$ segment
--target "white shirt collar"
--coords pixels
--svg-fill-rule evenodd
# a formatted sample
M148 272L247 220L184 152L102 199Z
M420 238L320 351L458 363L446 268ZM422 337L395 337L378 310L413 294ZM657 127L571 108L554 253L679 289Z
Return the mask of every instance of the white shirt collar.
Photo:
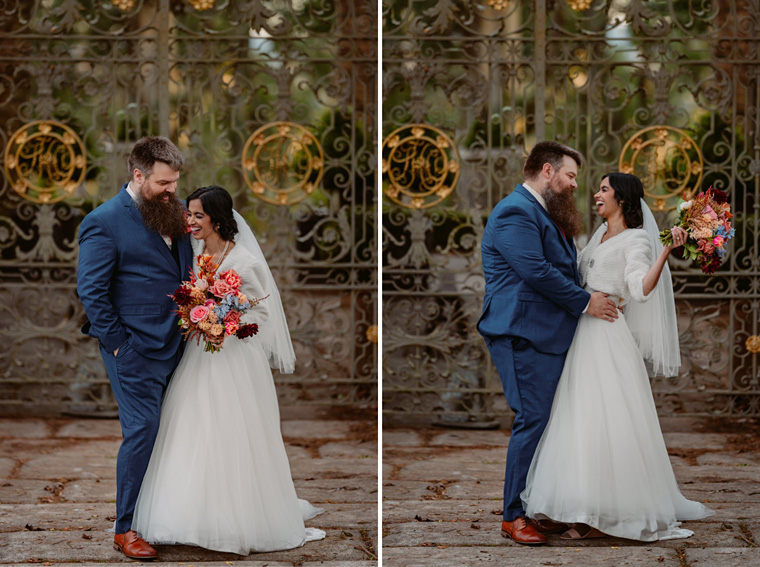
M132 199L136 202L138 198L137 196L132 189L131 184L131 182L130 181L127 185L127 191Z
M536 199L542 207L546 210L547 210L547 208L545 200L542 195L541 195L526 183L522 183L523 187L525 187Z

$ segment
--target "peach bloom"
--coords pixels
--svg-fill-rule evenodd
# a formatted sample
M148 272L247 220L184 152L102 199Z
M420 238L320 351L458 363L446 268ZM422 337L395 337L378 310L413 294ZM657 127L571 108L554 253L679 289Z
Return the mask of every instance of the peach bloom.
M242 281L240 277L234 269L231 269L219 275L230 287L235 289L239 289L242 284Z
M214 283L210 290L215 296L222 297L230 294L235 291L227 282L222 279L217 279Z

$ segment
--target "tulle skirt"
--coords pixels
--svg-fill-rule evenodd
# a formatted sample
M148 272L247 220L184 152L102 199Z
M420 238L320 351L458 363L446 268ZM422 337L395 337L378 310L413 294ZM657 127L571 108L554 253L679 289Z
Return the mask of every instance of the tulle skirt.
M195 545L210 549L247 555L251 551L262 552L295 548L307 541L325 538L325 531L304 527L304 520L323 512L305 501L297 499L280 430L278 403L270 367L254 339L228 339L220 352L212 354L190 341L165 394L157 439L137 502L132 528L152 543Z
M679 527L680 521L701 519L715 513L700 503L687 500L679 491L662 436L645 364L622 314L613 324L584 314L581 318L567 357L554 399L549 422L540 441L527 477L526 489L521 495L528 516L572 523L586 523L609 535L643 541L650 541L690 537L694 532Z

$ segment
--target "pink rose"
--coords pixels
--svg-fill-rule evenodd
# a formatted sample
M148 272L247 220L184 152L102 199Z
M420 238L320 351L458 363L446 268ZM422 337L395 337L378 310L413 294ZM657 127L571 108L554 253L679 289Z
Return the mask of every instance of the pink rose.
M195 282L195 287L196 287L201 290L204 291L208 288L208 284L205 279L198 279L196 283Z
M205 319L208 315L209 311L209 307L205 306L200 306L200 305L191 309L190 314L190 318L193 323L197 323Z
M215 281L213 285L210 289L211 293L219 297L223 297L232 293L235 291L227 282L220 278Z
M240 277L234 269L231 269L219 275L231 288L238 290L243 282Z
M721 236L717 236L713 239L713 243L715 247L722 247L722 246L724 242L724 238Z
M210 299L203 304L210 309L212 309L217 306L217 304L214 300Z

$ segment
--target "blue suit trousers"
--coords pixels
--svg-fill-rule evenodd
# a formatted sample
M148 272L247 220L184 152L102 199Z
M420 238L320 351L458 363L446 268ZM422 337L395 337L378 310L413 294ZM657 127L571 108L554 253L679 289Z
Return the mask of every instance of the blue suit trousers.
M117 517L115 531L118 535L130 530L137 498L151 455L158 431L162 399L172 373L179 361L182 351L181 347L174 357L164 360L148 359L140 354L127 342L120 347L117 356L101 347L101 353L118 406L123 439L117 458Z
M525 514L520 495L525 488L527 474L539 441L548 422L556 389L565 361L566 353L550 354L537 352L525 339L503 337L486 338L487 346L499 374L507 401L515 416L508 447L505 476L503 520L510 522Z

